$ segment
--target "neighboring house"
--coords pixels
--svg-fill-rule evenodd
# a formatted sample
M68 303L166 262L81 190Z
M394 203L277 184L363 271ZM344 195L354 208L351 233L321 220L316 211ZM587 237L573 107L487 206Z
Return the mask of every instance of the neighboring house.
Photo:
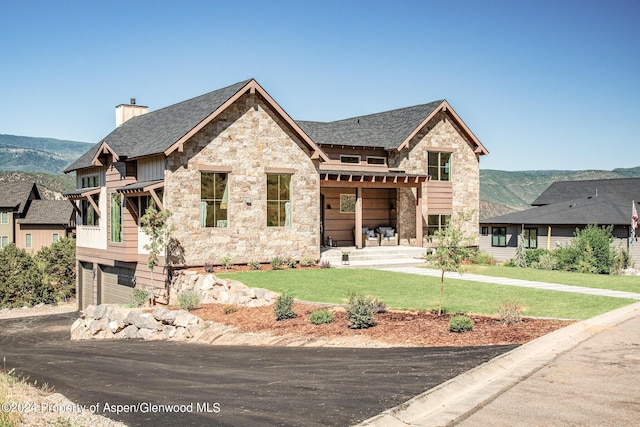
M640 242L630 242L631 229L632 203L640 203L640 178L574 181L555 182L533 202L533 208L492 218L480 220L480 249L488 253L501 262L514 257L520 236L524 236L526 248L541 248L552 250L560 245L569 243L576 229L581 229L590 224L613 225L614 245L626 249L631 248L630 255L636 265L640 264ZM635 208L640 212L640 205Z
M473 211L475 216L467 231L477 237L477 213L479 205L479 157L488 152L447 103L443 101L329 123L294 121L256 81L252 79L152 112L133 103L116 107L116 129L65 170L76 173L78 190L66 196L75 203L79 214L77 232L78 290L80 307L100 302L128 302L133 286L152 287L160 301L167 301L165 285L171 272L165 267L180 268L218 262L222 256L230 256L236 263L267 262L275 256L297 259L320 257L320 248L330 240L334 245L363 247L368 240L361 229L385 226L392 229L385 243L422 246L427 236L443 225L455 211ZM162 257L152 276L147 266L148 253L142 248L147 240L140 227L140 218L152 200L160 210L170 210L173 229L168 261Z
M41 199L36 184L32 182L0 182L0 248L4 247L10 243L15 243L17 247L34 253L43 247L48 246L62 238L73 235L75 219L74 210L66 200L54 201Z

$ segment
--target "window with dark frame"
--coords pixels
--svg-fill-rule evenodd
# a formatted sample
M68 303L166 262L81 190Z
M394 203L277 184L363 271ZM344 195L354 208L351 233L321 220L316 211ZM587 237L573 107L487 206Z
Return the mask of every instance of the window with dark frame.
M361 160L361 156L351 155L341 155L340 158L340 162L343 163L355 164L359 164Z
M428 173L433 181L451 181L451 153L447 152L428 152Z
M114 243L118 243L122 242L122 194L115 192L111 194L110 205L110 241Z
M447 226L451 219L451 215L427 215L427 235L432 236L439 230L443 229Z
M492 246L497 247L506 247L506 227L492 227Z
M228 173L219 173L201 172L201 227L215 227L224 228L228 227L228 214L229 192Z
M291 195L291 189L292 175L288 174L267 174L267 227L274 227L291 226L292 222Z
M485 226L484 225L481 229L481 233L484 237L485 236L489 234L489 227Z
M524 246L527 249L534 249L538 247L537 241L538 242L537 228L526 228L523 230Z
M84 198L81 202L81 207L82 225L87 226L99 226L99 217L97 213L89 201ZM91 197L95 204L98 205L99 203L99 195L95 194L87 197Z

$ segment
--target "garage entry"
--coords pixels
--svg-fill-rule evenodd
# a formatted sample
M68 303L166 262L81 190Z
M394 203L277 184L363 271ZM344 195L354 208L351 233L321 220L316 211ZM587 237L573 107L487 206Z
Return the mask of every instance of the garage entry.
M135 283L135 269L131 268L103 266L100 266L99 282L100 296L100 303L123 304L127 304L131 303L131 297Z
M79 262L79 279L80 277L79 290L80 295L79 297L81 310L94 303L94 295L93 276L94 278L93 269L93 263Z

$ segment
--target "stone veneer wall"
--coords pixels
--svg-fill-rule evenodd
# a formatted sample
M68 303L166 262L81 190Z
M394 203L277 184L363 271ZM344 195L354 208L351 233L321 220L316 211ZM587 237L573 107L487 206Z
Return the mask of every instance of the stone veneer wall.
M446 113L440 112L413 138L409 145L409 150L403 150L396 154L390 153L389 166L402 169L409 173L428 174L428 151L438 151L439 148L453 150L452 161L452 188L453 194L452 213L465 212L473 212L472 218L464 228L465 235L473 238L473 244L478 245L479 197L479 160L460 130L455 126ZM399 213L398 218L401 239L406 238L408 233L415 229L415 190L400 190L398 198ZM427 183L423 183L423 229L426 234L426 220L429 210Z
M231 256L236 263L255 261L267 262L275 256L298 259L305 257L319 258L320 245L319 178L317 161L311 161L309 150L283 120L256 94L246 94L184 144L184 152L170 154L165 175L165 206L173 212L172 221L175 227L173 234L182 248L185 265L202 265L207 262L216 263L223 255ZM200 172L210 167L229 169L229 193L228 228L200 228ZM292 176L292 225L288 227L266 227L266 173L274 168L295 170Z

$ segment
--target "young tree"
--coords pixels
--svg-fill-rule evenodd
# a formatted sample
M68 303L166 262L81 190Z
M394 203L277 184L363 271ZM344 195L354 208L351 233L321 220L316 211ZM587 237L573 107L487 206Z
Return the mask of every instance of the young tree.
M429 255L427 259L433 262L441 271L438 316L442 315L442 306L444 286L444 276L446 271L450 271L463 272L463 261L470 259L472 255L472 250L468 247L470 243L470 238L464 236L463 225L470 220L471 214L459 213L457 217L449 222L445 227L435 232L433 237L436 243L435 252Z
M35 258L41 265L44 276L44 281L48 283L54 290L54 296L57 301L65 301L73 295L75 288L76 274L75 270L76 252L76 243L74 238L65 238L47 247L44 247L37 253Z
M159 262L159 255L164 252L169 241L169 236L173 229L168 223L168 219L172 214L169 210L158 211L153 203L147 209L145 213L140 220L143 232L150 238L150 242L142 247L149 252L148 263L147 265L151 272L152 287L154 282L153 274L154 268Z
M49 284L44 282L42 272L32 256L24 250L17 248L13 243L0 250L0 308L5 307L14 307L31 306L41 303L50 303L54 301L53 296L53 290Z

